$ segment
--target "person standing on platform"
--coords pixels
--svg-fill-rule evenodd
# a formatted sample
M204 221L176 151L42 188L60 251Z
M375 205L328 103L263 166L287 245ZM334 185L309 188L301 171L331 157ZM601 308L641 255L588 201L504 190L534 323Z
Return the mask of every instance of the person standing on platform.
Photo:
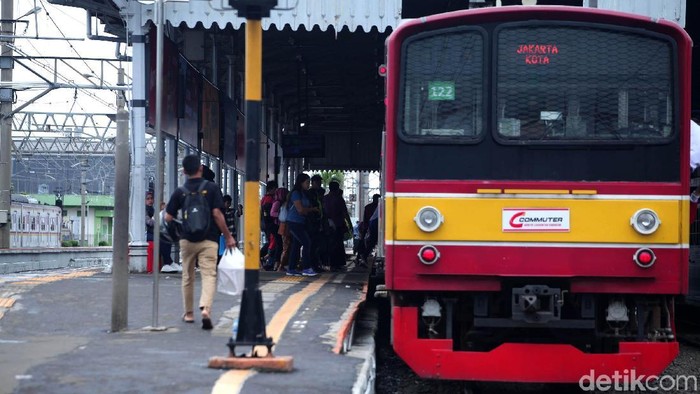
M226 224L229 230L235 239L237 239L237 235L236 222L237 221L236 210L232 206L232 198L230 195L226 195L223 197L224 203L224 216L226 220Z
M271 180L266 183L266 191L260 202L261 222L261 229L264 233L266 237L266 243L263 247L260 254L262 261L263 270L269 271L273 269L275 261L272 257L272 252L276 247L275 243L276 239L274 235L277 233L278 229L270 212L274 201L274 194L278 186L277 181Z
M368 238L370 238L370 225L371 219L377 209L380 197L380 194L374 194L372 198L372 202L364 207L363 218L362 225L360 229L360 242L364 242L362 253L360 257L358 257L360 266L366 266L367 262L367 259L373 248L374 247L370 248L369 245L372 242L367 242Z
M316 276L318 273L312 268L311 253L311 239L307 230L306 219L310 215L319 213L319 208L312 206L307 193L310 186L310 179L307 174L301 173L297 177L293 188L289 194L286 204L288 211L286 221L288 230L291 236L292 241L288 265L287 275L292 276ZM299 260L300 248L302 257L302 270L300 273L296 268Z
M274 220L276 232L273 234L275 241L275 248L271 252L271 256L274 262L273 269L278 271L282 271L285 264L282 263L282 257L285 251L288 253L289 243L290 245L289 235L286 228L286 216L280 220L280 214L287 198L289 191L285 188L277 188L275 192L273 204L271 208L270 215Z
M145 211L146 215L145 220L147 247L147 273L152 273L154 264L154 227L155 222L154 217L155 213L154 204L154 196L152 191L147 191L145 197Z
M172 243L165 239L164 238L162 232L161 233L159 251L160 256L162 265L161 272L165 273L182 272L182 266L174 262L172 258ZM161 202L161 212L165 210L166 204L165 202ZM163 219L165 215L161 214L160 218Z
M316 174L311 177L311 186L307 192L308 198L312 207L318 208L318 213L311 213L306 218L307 230L311 239L311 258L312 266L316 272L323 272L322 263L327 260L327 249L326 234L327 224L324 223L325 219L324 217L323 200L325 194L325 190L322 186L322 177Z
M344 235L349 231L348 224L350 221L346 203L342 195L338 181L331 181L329 184L329 192L323 199L324 215L327 219L330 230L327 239L328 250L327 257L328 264L332 272L339 272L345 264L345 258Z

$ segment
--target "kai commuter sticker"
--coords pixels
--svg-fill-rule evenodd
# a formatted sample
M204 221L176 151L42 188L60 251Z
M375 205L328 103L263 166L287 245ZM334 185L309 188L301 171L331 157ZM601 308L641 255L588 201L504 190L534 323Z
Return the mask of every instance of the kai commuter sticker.
M570 210L567 208L502 208L502 232L570 232Z

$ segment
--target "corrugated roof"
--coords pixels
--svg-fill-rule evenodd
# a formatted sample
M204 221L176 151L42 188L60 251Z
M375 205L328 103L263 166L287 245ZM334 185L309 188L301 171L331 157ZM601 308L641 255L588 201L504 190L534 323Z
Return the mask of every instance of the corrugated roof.
M269 30L272 26L281 31L287 24L293 31L303 26L307 30L311 30L316 26L325 31L332 26L336 32L346 27L351 31L359 29L370 31L375 26L380 33L397 26L401 19L401 0L279 0L277 9L272 10L269 18L263 18L262 25L264 30ZM192 0L188 2L170 1L165 3L165 15L170 24L177 26L183 23L191 28L200 23L207 29L215 25L224 28L229 24L235 29L239 29L246 19L238 17L236 11L231 8L226 0L197 1ZM153 4L142 4L137 1L113 0L118 7L128 10L129 18L138 17L143 25L154 18Z
M587 7L620 11L639 14L651 17L657 19L665 19L676 23L685 28L686 16L686 0L651 0L641 1L619 0L598 0L594 2L590 0L584 0L583 5Z

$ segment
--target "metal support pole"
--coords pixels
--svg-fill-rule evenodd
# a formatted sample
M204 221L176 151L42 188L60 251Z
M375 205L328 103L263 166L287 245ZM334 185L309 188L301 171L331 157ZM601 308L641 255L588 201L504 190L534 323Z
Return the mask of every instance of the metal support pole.
M158 321L160 254L160 204L162 200L163 180L163 159L164 149L162 131L162 116L163 72L164 18L163 0L156 0L155 6L156 10L156 19L157 38L156 47L156 85L155 120L156 148L156 178L154 196L154 220L153 241L154 245L153 252L153 297L152 320L152 329L158 328Z
M10 216L9 214L11 202L12 144L12 109L13 103L10 101L0 103L0 219L0 249L8 249L10 246ZM1 17L2 21L2 34L13 34L14 21L13 8L14 1L2 1ZM13 58L13 51L11 45L14 40L10 37L2 46L1 52L3 57ZM12 65L8 68L3 68L0 72L0 80L3 82L12 82Z
M131 271L146 272L147 246L145 227L145 203L144 199L146 186L144 181L146 176L145 161L146 94L146 63L145 36L140 24L132 35L133 43L133 50L132 99L130 116L131 120L131 157L130 202L129 219L130 247L129 263Z
M87 222L86 196L87 192L86 187L86 174L88 163L87 159L81 159L81 191L80 189L81 197L81 218L80 223L81 227L80 234L80 246L84 247L87 246L86 237L86 220Z
M259 203L260 153L260 135L262 100L261 78L262 62L262 37L261 18L253 19L249 16L246 21L245 114L246 144L245 148L246 166L244 198L245 219L244 223L245 284L242 296L239 317L239 327L236 338L231 338L229 346L233 354L236 345L265 346L270 350L273 345L272 338L267 337L262 299L262 294L259 288L260 240L260 207Z
M126 329L128 320L128 282L129 268L128 255L129 251L128 244L129 200L125 198L116 198L114 204L114 217L112 279L112 310L111 331L115 332ZM117 129L115 144L115 179L114 190L115 196L127 196L129 192L129 115L125 108L125 100L122 92L117 92L117 113L116 117Z

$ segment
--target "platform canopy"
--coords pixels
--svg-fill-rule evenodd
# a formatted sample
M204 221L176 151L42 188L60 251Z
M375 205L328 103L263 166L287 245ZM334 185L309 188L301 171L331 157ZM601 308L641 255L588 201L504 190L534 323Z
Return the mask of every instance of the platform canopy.
M318 136L325 141L325 157L308 157L312 169L379 170L381 135L384 124L384 81L378 74L378 66L384 62L384 41L400 22L402 13L402 0L279 0L278 5L263 22L263 60L264 108L275 113L274 118L286 135ZM244 71L243 55L244 49L243 19L228 4L228 0L201 0L177 1L165 0L164 13L169 26L167 35L176 42L187 59L211 81L221 88L232 84L236 87L230 94L236 104L242 106L241 76ZM105 32L127 39L126 25L129 34L144 34L154 18L154 3L145 1L109 0L49 0L53 3L84 8L104 25Z

